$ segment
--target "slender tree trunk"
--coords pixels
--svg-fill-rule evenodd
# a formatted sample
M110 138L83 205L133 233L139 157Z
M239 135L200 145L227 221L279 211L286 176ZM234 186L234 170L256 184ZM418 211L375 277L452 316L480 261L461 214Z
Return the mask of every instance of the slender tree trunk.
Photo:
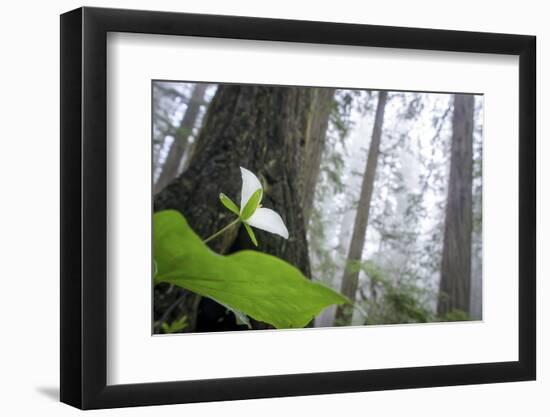
M305 135L305 158L303 166L304 189L303 200L303 213L306 229L307 227L313 206L316 185L318 180L323 152L325 148L326 136L330 114L334 106L334 97L335 89L328 88L314 90L314 99L311 103Z
M276 211L281 215L290 233L289 240L255 229L260 251L280 257L300 269L308 277L310 273L308 251L302 205L304 200L305 184L303 175L306 156L307 131L310 124L310 109L320 91L311 88L225 85L220 85L210 105L188 168L155 197L154 210L175 209L182 213L199 236L207 237L229 223L235 216L224 208L218 200L220 191L226 194L239 204L240 200L241 178L239 166L249 169L259 177L264 187L263 205ZM251 249L252 245L245 231L240 228L226 233L208 244L219 253L229 253L243 248ZM191 325L186 331L203 330L226 330L232 326L225 322L227 315L224 309L212 315L207 324L199 317L196 327L193 318L198 312L188 311ZM212 308L201 304L198 315L209 319ZM168 289L159 288L154 302Z
M447 199L440 285L440 293L437 311L439 315L443 315L453 310L461 310L467 314L470 310L471 260L472 234L472 178L474 95L457 94L454 98L453 127L451 150L450 172Z
M370 146L361 189L351 242L349 249L346 266L342 280L341 293L348 297L354 303L358 285L359 271L356 267L356 263L361 261L365 241L374 184L380 149L380 144L382 132L384 113L387 97L387 91L380 91L378 97L378 101ZM353 309L349 306L340 306L337 310L335 324L340 325L350 325L352 317Z
M176 130L174 140L168 152L167 158L162 167L161 173L158 180L155 184L154 189L155 194L161 190L171 181L177 176L181 161L188 145L189 138L196 123L201 106L204 101L204 94L208 85L203 83L197 83L194 88L186 110L179 127Z
M164 144L165 138L163 138L161 142L158 145L158 150L154 153L153 158L153 178L157 177L156 176L157 167L159 166L160 161L160 157Z

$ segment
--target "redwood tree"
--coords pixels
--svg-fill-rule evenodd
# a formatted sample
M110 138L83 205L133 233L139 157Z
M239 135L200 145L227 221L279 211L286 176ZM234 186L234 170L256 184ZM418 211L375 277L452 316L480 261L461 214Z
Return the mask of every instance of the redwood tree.
M177 176L183 156L189 144L189 140L198 117L201 105L204 103L204 95L208 85L203 83L198 83L193 87L193 91L186 110L179 126L176 130L174 136L174 140L169 149L167 157L162 167L161 173L154 187L155 194L161 190L172 180Z
M348 297L354 303L358 286L359 270L356 265L361 259L366 237L370 209L379 155L385 107L387 99L387 91L380 91L378 94L378 101L377 105L374 125L364 174L361 189L351 242L348 253L346 267L343 275L341 287L341 293ZM335 324L340 325L350 325L353 311L350 306L339 306L336 313Z
M305 191L303 197L303 213L306 229L313 207L315 186L318 180L323 152L325 149L325 142L329 119L330 114L333 109L335 104L334 99L335 90L331 88L313 89L315 98L311 103L308 120L305 133L306 143L303 172L304 172L304 187Z
M473 147L474 95L455 94L452 129L450 172L448 185L440 285L440 292L437 309L438 315L444 315L454 310L460 310L467 313L470 311L470 290L472 231L472 203Z
M281 215L290 233L289 240L255 229L260 251L280 257L297 267L308 277L310 272L303 207L308 195L313 192L307 182L313 168L307 162L309 154L315 154L312 148L317 146L316 141L324 141L324 135L312 135L313 126L324 124L318 121L320 101L331 99L332 95L315 88L227 85L220 85L209 107L192 156L187 169L155 197L154 210L175 209L181 212L198 235L205 238L228 224L234 216L222 207L217 198L222 191L235 201L240 201L241 176L239 167L244 167L255 173L260 179L264 188L263 205L276 211ZM225 309L203 300L197 310L196 297L190 296L188 300L180 304L172 314L187 313L190 325L185 331L204 330L226 330L235 326L234 319L228 318ZM208 243L217 253L228 253L241 249L252 248L250 241L243 228L235 228ZM159 286L155 290L155 320L159 319L177 295L170 295L171 288ZM328 113L321 116L328 118Z

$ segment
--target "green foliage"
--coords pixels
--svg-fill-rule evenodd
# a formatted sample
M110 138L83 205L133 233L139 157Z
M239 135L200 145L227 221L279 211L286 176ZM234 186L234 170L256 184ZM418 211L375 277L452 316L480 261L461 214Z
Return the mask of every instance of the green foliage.
M250 330L252 327L251 322L246 314L239 310L210 297L213 300L224 307L229 311L233 313L236 319L236 323L240 325L246 325Z
M258 246L258 243L254 233L252 229L247 223L243 223L246 231L248 234L251 240L255 246Z
M322 285L306 279L298 269L276 257L255 251L242 251L226 256L219 255L210 250L192 230L183 216L178 211L166 210L154 214L154 237L153 250L158 269L155 283L165 282L213 299L224 305L241 312L257 320L271 324L277 328L296 328L306 326L321 310L332 304L343 304L349 301L345 297Z
M235 214L239 216L240 215L240 211L238 206L226 195L222 193L220 193L219 198L222 204L228 209Z
M467 321L471 320L469 314L462 310L458 309L453 309L444 315L440 317L439 316L439 321L446 321L450 322L457 321Z
M370 292L369 296L363 297L367 315L365 324L390 324L413 323L423 323L433 321L433 315L430 310L425 307L421 301L422 295L422 290L415 286L407 283L398 283L392 282L378 266L373 261L370 261L352 263L348 268L365 271L369 279Z
M246 204L242 211L241 216L241 218L244 222L244 220L248 220L254 213L258 207L262 197L262 189L258 189L258 190L254 192Z
M250 218L254 213L258 207L262 197L262 190L260 189L253 194L243 209L241 214L238 207L226 194L220 193L219 197L222 204L228 209L235 214L238 215L240 220L242 220L247 233L251 240L254 245L258 247L258 243L254 233L251 227L246 223L244 221Z
M171 323L169 325L166 321L161 324L161 329L163 333L167 334L178 333L185 329L188 325L187 318L185 315L175 320Z
M153 278L155 278L157 274L158 270L157 264L155 260L153 260Z

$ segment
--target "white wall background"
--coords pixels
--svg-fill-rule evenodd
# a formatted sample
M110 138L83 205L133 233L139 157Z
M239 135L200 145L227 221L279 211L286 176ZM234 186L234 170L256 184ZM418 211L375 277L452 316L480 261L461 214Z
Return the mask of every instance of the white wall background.
M82 5L79 1L62 0L55 2L8 2L3 5L0 21L1 66L0 112L2 148L0 154L0 182L3 192L0 214L1 263L0 316L2 333L0 345L0 414L9 416L41 414L65 416L76 415L78 411L57 402L58 390L59 220L59 45L59 14ZM550 86L541 75L549 72L550 33L543 2L535 0L486 2L466 0L444 4L439 0L410 2L406 0L379 2L281 0L266 2L251 0L205 0L190 2L171 0L147 1L143 0L101 1L88 0L85 5L204 13L227 14L436 28L533 34L538 36L538 174L539 211L538 236L538 318L539 378L536 382L381 392L142 408L101 411L93 415L170 416L182 415L267 416L310 414L325 416L352 413L363 415L451 416L512 415L545 416L550 415L550 364L547 354L550 344L550 302L543 302L550 297L550 261L546 255L550 249L550 220L539 213L550 212L550 190L543 187L550 179L550 164L541 165L550 155L550 147L541 139L550 133L550 122L542 119L550 101Z

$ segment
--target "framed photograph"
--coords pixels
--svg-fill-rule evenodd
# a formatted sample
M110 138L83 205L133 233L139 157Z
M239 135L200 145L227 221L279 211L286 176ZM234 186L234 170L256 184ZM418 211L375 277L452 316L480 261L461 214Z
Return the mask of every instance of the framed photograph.
M535 37L530 36L226 16L92 8L84 7L61 15L61 401L85 409L533 380L536 374Z

